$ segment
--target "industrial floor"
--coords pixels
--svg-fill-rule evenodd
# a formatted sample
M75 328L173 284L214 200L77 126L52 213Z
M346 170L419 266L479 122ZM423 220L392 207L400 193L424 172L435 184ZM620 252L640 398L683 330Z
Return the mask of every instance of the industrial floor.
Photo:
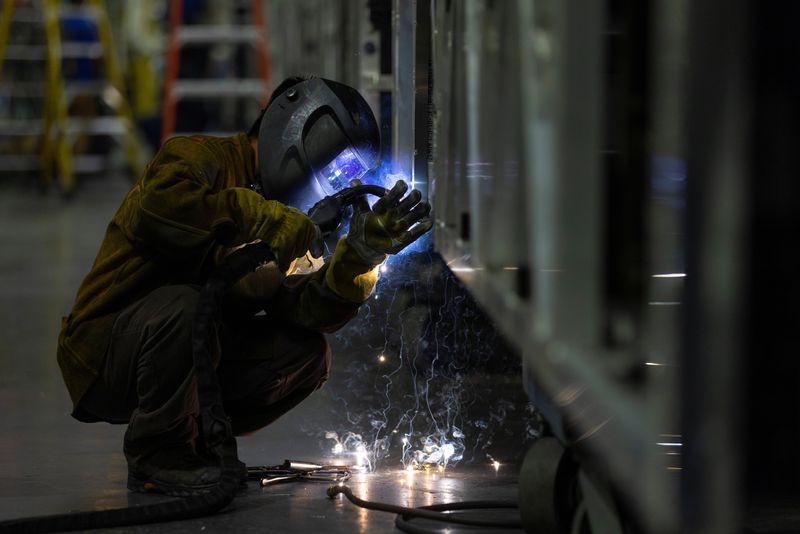
M113 508L152 501L155 497L129 494L125 488L126 466L121 450L124 426L79 423L69 416L70 403L54 357L61 316L68 312L81 279L90 267L105 227L130 184L123 177L87 182L68 202L53 191L42 194L33 187L15 185L0 188L0 330L0 519L71 511ZM113 530L117 532L315 532L394 532L394 514L359 509L342 499L328 500L324 483L290 483L262 489L252 482L244 493L217 516L168 524ZM396 462L379 466L375 473L355 475L350 484L356 494L364 498L411 506L475 499L516 499L516 467L509 463L495 470L488 461L475 461L440 473L407 475ZM249 465L275 465L286 459L318 460L326 449L303 428L321 412L326 396L310 399L269 428L239 441L241 458Z

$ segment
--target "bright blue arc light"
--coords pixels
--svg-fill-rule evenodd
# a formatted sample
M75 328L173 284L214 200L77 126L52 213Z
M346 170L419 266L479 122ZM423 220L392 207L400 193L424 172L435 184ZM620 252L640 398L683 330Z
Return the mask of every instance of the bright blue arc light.
M350 148L346 148L327 165L317 172L323 187L329 188L336 192L348 187L351 180L358 179L364 176L368 170L363 164L354 151Z

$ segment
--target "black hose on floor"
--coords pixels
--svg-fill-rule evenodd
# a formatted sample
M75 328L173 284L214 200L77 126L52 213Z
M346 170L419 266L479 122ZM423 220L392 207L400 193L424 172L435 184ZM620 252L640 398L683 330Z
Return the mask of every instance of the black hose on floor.
M468 501L419 507L413 508L390 504L364 500L356 497L347 485L333 485L328 488L327 493L330 498L334 498L339 493L343 494L354 504L362 508L398 514L394 523L399 529L412 534L428 534L434 531L411 524L410 520L414 518L425 519L455 524L483 527L500 528L522 528L520 520L512 520L500 521L476 519L463 517L445 512L470 510L505 509L518 509L518 503L510 501Z
M14 519L0 522L0 533L37 533L85 530L180 520L213 514L225 507L232 501L240 483L241 466L236 455L230 424L223 410L221 394L212 358L215 342L213 337L220 320L222 297L238 280L264 262L274 260L275 256L265 243L257 243L240 249L229 255L210 277L201 291L192 331L192 348L200 405L200 419L208 449L217 453L221 461L221 479L209 492L164 502L139 506L108 510L72 513Z

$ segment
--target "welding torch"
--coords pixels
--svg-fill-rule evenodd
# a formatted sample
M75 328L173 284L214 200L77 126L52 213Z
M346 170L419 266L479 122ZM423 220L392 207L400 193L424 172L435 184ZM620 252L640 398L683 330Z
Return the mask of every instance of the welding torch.
M284 464L277 466L259 466L247 467L248 480L258 480L262 487L279 483L295 481L317 481L338 483L348 480L351 475L351 467L340 465L323 465L307 462L291 460L285 460Z
M385 196L388 191L386 188L376 185L366 185L358 184L341 190L335 194L327 196L312 206L308 212L309 217L319 228L323 236L327 236L334 232L340 225L344 216L346 209L362 196L369 195L380 197Z

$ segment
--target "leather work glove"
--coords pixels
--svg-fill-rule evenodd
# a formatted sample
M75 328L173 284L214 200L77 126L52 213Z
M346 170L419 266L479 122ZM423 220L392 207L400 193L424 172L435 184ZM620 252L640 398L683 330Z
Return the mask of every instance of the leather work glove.
M305 256L306 252L310 251L313 257L321 257L323 250L323 242L319 228L304 214L298 210L275 201L266 201L270 204L269 209L280 210L277 223L270 229L266 233L261 239L269 245L277 257L280 270L284 272L288 270L291 264L295 259Z
M430 204L421 200L423 195L416 189L403 198L409 186L400 179L387 194L376 202L371 211L366 199L362 197L354 205L347 241L363 260L374 266L383 262L388 254L396 254L432 228L433 222L428 216L431 210Z

